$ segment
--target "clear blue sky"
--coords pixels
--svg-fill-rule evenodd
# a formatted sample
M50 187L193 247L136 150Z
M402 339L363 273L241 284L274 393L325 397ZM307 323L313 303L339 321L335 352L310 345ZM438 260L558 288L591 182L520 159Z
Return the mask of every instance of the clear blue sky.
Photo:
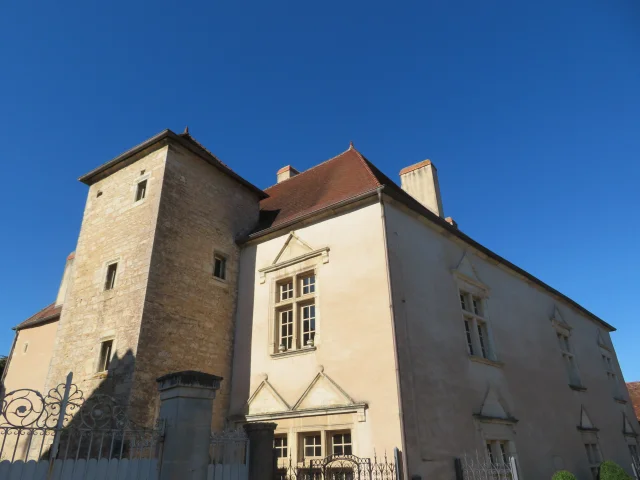
M640 380L639 339L640 129L640 4L635 0L604 2L599 0L456 2L437 0L410 3L369 1L278 2L217 0L182 2L7 2L0 16L0 131L2 168L0 249L3 253L0 281L0 353L8 353L14 332L9 329L55 298L66 255L75 248L87 189L76 178L165 128L181 131L188 124L192 134L244 177L263 188L274 183L276 170L287 163L303 170L346 149L350 141L392 178L405 166L430 157L438 167L446 214L454 217L466 233L569 296L620 329L613 336L626 380Z

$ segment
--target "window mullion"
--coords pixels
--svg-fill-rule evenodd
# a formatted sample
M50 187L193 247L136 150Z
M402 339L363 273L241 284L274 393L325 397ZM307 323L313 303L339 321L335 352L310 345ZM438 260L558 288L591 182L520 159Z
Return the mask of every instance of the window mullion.
M292 304L293 326L293 342L292 349L298 349L300 344L300 331L299 318L300 316L298 310L298 305L295 300Z

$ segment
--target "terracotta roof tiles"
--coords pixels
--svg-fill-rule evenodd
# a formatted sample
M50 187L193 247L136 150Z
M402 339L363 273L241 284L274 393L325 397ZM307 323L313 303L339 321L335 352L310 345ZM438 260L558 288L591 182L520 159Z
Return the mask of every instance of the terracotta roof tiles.
M52 321L57 320L59 317L62 309L62 305L56 307L55 303L52 303L27 319L15 327L15 330L19 330L35 326Z

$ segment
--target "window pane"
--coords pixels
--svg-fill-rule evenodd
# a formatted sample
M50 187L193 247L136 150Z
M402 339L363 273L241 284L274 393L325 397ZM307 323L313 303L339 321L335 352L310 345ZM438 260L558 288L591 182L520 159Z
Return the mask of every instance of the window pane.
M145 198L147 181L145 180L138 183L136 193L136 201L138 201L144 198Z
M470 355L474 355L473 345L472 340L470 323L469 320L465 319L464 321L466 337L468 352Z
M473 310L476 315L482 316L482 306L481 299L478 297L473 297L472 301L473 303Z
M114 288L115 286L116 277L117 273L117 269L118 263L114 263L107 266L107 273L105 283L105 290L110 290Z
M304 295L312 293L316 292L315 291L315 275L309 275L311 276L304 277L302 280L302 294Z
M280 312L280 329L281 335L280 342L280 346L283 346L287 351L293 347L293 314L292 310L286 310Z
M487 442L486 445L486 447L489 459L491 463L494 463L494 459L492 449L491 442Z
M461 292L460 295L461 308L464 310L468 310L467 307L466 298L466 294L463 292Z
M315 337L315 305L312 304L302 307L301 312L302 320L303 346L312 345L314 341Z
M478 331L479 341L481 349L482 357L487 358L488 358L486 344L486 329L485 325L479 322L478 321L477 329Z
M290 281L282 284L278 287L280 288L279 297L280 301L283 301L289 299L293 297L293 283L294 282Z
M220 255L214 255L214 276L224 280L226 277L226 258Z

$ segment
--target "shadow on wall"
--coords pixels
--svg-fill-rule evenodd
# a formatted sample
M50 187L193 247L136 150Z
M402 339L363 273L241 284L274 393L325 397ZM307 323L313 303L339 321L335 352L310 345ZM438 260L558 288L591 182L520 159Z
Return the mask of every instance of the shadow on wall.
M246 407L250 394L251 372L251 358L252 336L254 320L254 303L255 283L260 278L256 273L256 263L257 245L248 245L241 250L240 273L238 277L238 301L235 319L235 333L232 372L231 398L228 417L229 427L235 427L234 423L239 423L245 421Z
M0 420L0 459L27 460L50 459L54 454L57 459L98 458L111 458L116 454L121 458L135 453L139 456L144 452L135 450L150 445L153 429L143 428L132 421L127 403L135 361L132 350L128 350L122 357L112 356L107 371L97 373L91 378L85 380L73 377L46 392L23 389L8 392L3 400L3 410Z

